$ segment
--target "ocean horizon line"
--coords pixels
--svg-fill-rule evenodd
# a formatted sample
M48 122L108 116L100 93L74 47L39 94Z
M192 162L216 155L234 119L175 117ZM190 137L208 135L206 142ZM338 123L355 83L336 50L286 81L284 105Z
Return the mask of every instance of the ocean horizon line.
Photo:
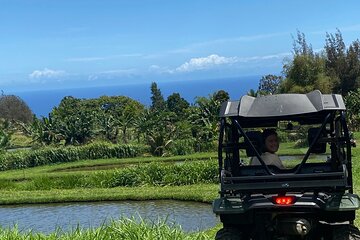
M126 84L106 86L89 86L70 88L51 89L20 91L13 91L9 93L18 96L25 101L33 112L37 117L44 116L48 116L52 109L57 106L64 97L69 96L77 98L83 98L87 99L92 98L97 98L101 96L126 96L138 101L146 106L151 105L151 89L150 91L151 82L144 82L140 83ZM174 93L178 93L190 103L194 103L196 97L206 97L219 90L223 90L229 93L231 99L238 99L245 94L251 89L257 89L260 78L259 76L253 76L251 77L246 77L220 78L199 80L173 81L169 82L159 81L155 81L160 89L165 100L170 95Z

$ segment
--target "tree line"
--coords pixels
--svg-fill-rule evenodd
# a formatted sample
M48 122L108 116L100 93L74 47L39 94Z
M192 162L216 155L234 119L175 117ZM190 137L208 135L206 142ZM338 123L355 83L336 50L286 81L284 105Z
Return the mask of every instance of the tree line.
M38 145L81 145L97 140L104 140L114 143L136 143L148 145L152 154L159 156L170 154L186 154L198 151L206 151L215 149L217 142L218 114L222 102L229 99L229 94L222 90L217 91L206 97L197 97L192 105L177 93L173 93L165 99L157 85L154 81L150 86L151 96L151 105L147 107L137 101L125 96L105 96L95 99L80 99L69 96L62 99L59 106L53 108L48 117L35 118L26 103L16 96L3 94L0 98L1 129L0 134L0 146L6 146L9 142L9 137L16 129L20 129ZM258 90L250 89L248 94L254 96L282 93L306 93L318 88L323 93L335 93L342 94L346 101L350 126L354 130L360 130L360 40L353 41L347 48L344 42L340 30L333 34L326 34L324 49L315 52L310 44L306 42L304 33L298 32L294 39L292 59L285 59L282 75L266 75L260 78Z
M346 48L341 32L339 30L334 34L327 33L326 36L324 48L315 52L311 44L307 43L304 33L298 32L296 38L294 38L292 55L292 59L284 59L282 75L279 76L270 74L262 77L257 91L252 90L249 94L258 94L262 95L266 94L285 93L306 93L316 89L320 90L323 93L336 93L345 96L352 91L356 91L360 86L360 42L358 39L354 41Z
M20 112L10 107L2 113L3 123L2 130L5 136L13 133L17 128L33 139L34 144L45 146L50 145L82 145L97 140L102 140L114 143L134 143L148 145L153 155L162 156L169 154L186 154L198 151L206 151L215 149L217 132L217 116L222 102L229 99L229 94L221 90L206 97L197 97L194 103L190 105L179 93L173 93L165 99L157 85L154 81L151 85L151 105L147 107L137 101L125 96L104 96L94 99L81 99L68 96L63 98L58 106L54 107L47 117L20 119ZM0 106L3 99L11 98L15 102L23 102L16 96L3 95L0 99ZM6 111L13 111L11 115L5 115Z
M283 93L306 93L316 89L320 90L323 93L332 93L341 94L345 99L348 111L348 118L351 129L359 130L360 124L360 110L359 106L360 100L360 43L359 38L346 47L341 33L338 29L335 34L327 33L323 49L318 51L314 51L311 44L306 41L305 34L298 31L293 43L293 47L292 58L284 60L282 75L275 75L271 74L264 76L260 79L258 90L251 89L248 94L253 96Z

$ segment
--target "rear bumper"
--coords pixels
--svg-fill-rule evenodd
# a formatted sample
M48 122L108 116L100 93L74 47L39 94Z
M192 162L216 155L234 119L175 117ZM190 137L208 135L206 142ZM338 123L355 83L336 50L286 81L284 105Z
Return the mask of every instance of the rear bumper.
M279 205L273 202L272 201L272 195L259 195L248 197L242 199L234 197L225 197L216 199L213 203L213 212L218 215L227 214L243 214L250 210L283 211L287 212L310 211L324 211L329 212L350 211L354 211L360 208L360 200L358 195L347 193L335 193L326 197L315 196L312 194L297 194L295 203L290 205Z

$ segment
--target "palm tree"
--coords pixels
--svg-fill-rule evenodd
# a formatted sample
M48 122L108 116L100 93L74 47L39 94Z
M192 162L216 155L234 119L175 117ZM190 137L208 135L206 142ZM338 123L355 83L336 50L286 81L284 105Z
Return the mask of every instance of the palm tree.
M250 89L247 93L247 95L253 97L257 97L258 93L258 91L253 90L255 89Z

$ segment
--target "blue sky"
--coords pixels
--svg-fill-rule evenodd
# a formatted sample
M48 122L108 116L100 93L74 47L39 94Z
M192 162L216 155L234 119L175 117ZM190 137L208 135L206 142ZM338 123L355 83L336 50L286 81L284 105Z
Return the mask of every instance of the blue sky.
M346 45L360 37L360 0L340 1L290 1L286 0L270 1L251 0L253 1L169 0L96 0L0 0L0 89L7 90L43 89L130 84L142 82L163 81L195 81L199 79L221 78L271 74L280 74L284 59L291 58L292 38L298 30L305 33L307 41L317 50L324 47L326 33L335 33L337 28L341 31Z

